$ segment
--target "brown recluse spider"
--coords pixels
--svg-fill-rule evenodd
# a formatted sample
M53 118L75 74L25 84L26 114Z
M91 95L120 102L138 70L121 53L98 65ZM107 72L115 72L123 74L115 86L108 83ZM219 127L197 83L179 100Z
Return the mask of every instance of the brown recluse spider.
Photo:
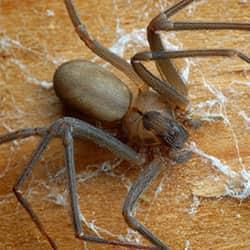
M187 158L189 154L181 157L174 153L182 148L188 137L186 129L177 120L189 104L187 88L171 60L175 58L219 56L226 57L236 56L250 64L250 58L235 49L213 49L170 51L165 51L159 32L164 31L203 30L250 30L250 23L239 23L185 22L173 22L169 18L195 0L182 0L157 16L150 22L147 28L147 36L151 51L137 53L131 60L131 64L117 55L113 53L91 37L82 23L71 0L64 0L70 18L79 36L87 46L96 54L120 70L138 85L144 83L151 87L154 91L144 86L133 100L132 95L127 88L121 81L98 65L82 60L76 60L65 63L58 68L54 76L54 85L57 96L67 105L84 112L98 120L105 121L111 121L122 120L129 137L137 139L145 144L149 142L166 144L173 153L174 160L181 162ZM137 249L171 249L135 218L132 212L139 197L159 171L162 164L162 159L153 159L133 184L129 191L124 203L123 210L124 217L129 226L140 233L151 242L154 246L144 246L133 243L114 240L107 240L94 236L86 235L83 231L78 210L78 203L76 187L76 176L74 159L73 142L74 138L86 138L103 147L107 148L118 156L140 166L145 163L144 157L129 146L100 129L79 119L68 117L63 117L48 127L22 129L15 132L5 134L0 137L0 143L32 136L42 136L41 140L18 179L13 189L18 200L26 210L40 231L47 239L53 249L57 249L55 242L47 233L28 201L22 194L21 189L25 181L30 175L36 163L52 138L61 137L65 150L65 161L68 175L69 191L74 228L76 237L83 240L120 246ZM161 79L149 72L141 62L155 60L156 65L161 75ZM138 122L135 129L131 127L131 119ZM76 93L86 91L79 97ZM102 75L102 81L98 78L97 75Z

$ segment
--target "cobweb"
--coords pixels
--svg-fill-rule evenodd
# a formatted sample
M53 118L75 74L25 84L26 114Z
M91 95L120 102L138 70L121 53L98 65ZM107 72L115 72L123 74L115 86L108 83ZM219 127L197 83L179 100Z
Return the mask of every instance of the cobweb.
M193 159L188 167L196 166L202 169L198 176L189 181L189 190L183 190L187 197L184 210L191 216L195 216L202 201L201 197L220 198L228 196L242 201L250 196L250 160L249 147L250 121L249 92L250 84L249 65L235 58L210 58L208 59L194 59L176 60L176 64L188 85L191 104L189 111L194 116L202 117L206 124L197 131L191 131L190 139L186 147L193 152ZM0 105L1 133L13 131L18 128L47 125L61 116L63 108L59 101L54 95L51 79L55 68L63 62L80 56L100 64L116 73L128 84L133 85L126 77L88 51L75 35L70 22L65 22L68 18L61 3L36 4L30 9L23 3L9 7L7 1L1 1L0 9L3 14L0 18L0 86L1 90ZM111 225L112 217L102 223L100 214L90 209L113 199L121 199L117 209L121 209L122 200L135 178L142 170L115 157L111 154L87 142L81 143L76 142L76 151L77 175L81 217L84 227L96 235L141 243L143 238L124 224L117 232ZM151 18L171 5L174 1L124 1L112 0L100 6L100 13L96 12L97 3L85 3L85 1L76 1L79 11L91 34L120 56L128 59L137 52L148 49L146 38L146 26ZM43 210L41 216L46 221L46 208L56 206L65 211L70 211L67 191L66 174L60 142L56 140L49 147L46 153L34 172L25 189L26 197L33 202L38 211ZM31 150L36 147L37 140L32 138L1 145L0 178L1 183L0 204L4 213L0 214L1 221L6 215L15 216L20 208L14 211L6 209L16 204L11 189L22 168L29 158ZM203 48L237 48L247 55L250 55L249 38L248 32L234 32L230 31L210 32L192 32L161 34L167 50ZM196 1L173 18L177 20L238 21L249 22L249 15L239 14L237 10L223 11L233 3L249 10L249 1L221 1L220 6L223 17L209 10L206 16L201 16L208 4L217 4L217 1ZM170 177L164 172L157 180L151 192L145 194L136 209L135 214L145 213L143 219L145 223L150 220L149 211L153 210L150 204L158 202L165 192L169 192ZM182 244L182 249L189 249L192 244L191 240L187 239ZM100 194L107 197L94 201L95 194ZM160 150L155 152L155 157L165 157ZM113 191L117 187L123 192ZM105 211L103 216L108 215L110 211ZM39 201L44 203L40 209ZM88 243L83 245L88 250ZM8 235L9 242L13 238ZM110 130L115 135L117 131ZM108 186L107 182L114 182ZM195 44L191 38L195 38ZM107 188L104 193L103 188Z

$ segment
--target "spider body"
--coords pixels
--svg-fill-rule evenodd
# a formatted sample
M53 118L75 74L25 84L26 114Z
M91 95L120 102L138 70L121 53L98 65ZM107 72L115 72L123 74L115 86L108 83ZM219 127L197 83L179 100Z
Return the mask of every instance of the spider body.
M162 142L170 148L170 153L174 158L177 150L182 148L188 137L187 130L177 121L178 109L186 110L189 102L187 94L187 88L171 60L173 58L220 56L236 56L250 64L250 58L235 49L210 49L196 50L166 51L158 31L205 30L230 29L235 30L250 30L250 23L230 23L174 22L169 19L177 12L193 2L193 0L181 0L151 21L147 29L148 40L151 51L141 52L132 57L130 63L112 52L90 36L85 26L81 21L71 0L64 0L70 18L79 36L88 48L121 71L138 85L138 95L133 96L125 84L112 74L98 65L82 60L76 60L68 62L59 67L54 76L54 85L56 93L63 103L91 116L95 119L110 122L122 120L124 130L130 140L142 144L156 144ZM161 168L162 163L161 159L154 159L135 181L131 187L125 200L122 213L129 226L140 233L155 246L144 246L132 243L115 240L108 240L85 234L82 227L77 194L74 155L74 138L86 138L103 147L107 148L115 154L124 159L132 162L137 165L145 164L144 156L108 133L84 121L70 117L64 117L54 122L49 127L23 129L0 136L0 144L9 141L36 135L43 137L17 180L13 190L18 200L28 213L39 230L47 239L53 249L57 249L55 242L48 234L26 198L22 193L24 183L30 175L37 162L53 137L60 137L63 141L65 152L65 161L68 177L68 182L73 222L76 237L82 240L128 247L136 249L159 249L168 250L170 248L134 217L133 210L139 197L157 174ZM142 61L156 61L156 65L162 77L157 77L147 70ZM186 157L176 157L179 162L183 161ZM153 91L148 88L149 85ZM144 87L140 88L143 83Z
M139 91L138 95L134 97L125 84L109 71L99 65L83 60L72 60L59 66L54 75L53 79L55 92L64 104L87 115L96 120L108 122L112 122L122 120L122 128L130 142L140 145L160 144L163 140L169 147L179 144L179 149L187 139L187 133L183 127L175 121L175 116L173 110L169 104L165 101L155 92L148 90Z

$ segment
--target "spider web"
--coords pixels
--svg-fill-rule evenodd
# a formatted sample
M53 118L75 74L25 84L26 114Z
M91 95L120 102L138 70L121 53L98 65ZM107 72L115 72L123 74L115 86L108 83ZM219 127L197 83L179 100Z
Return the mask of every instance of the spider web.
M246 214L243 200L250 196L250 159L248 146L250 139L250 119L249 90L250 84L249 65L235 58L205 58L195 59L175 60L176 64L188 85L191 104L190 110L193 115L202 116L207 122L198 130L190 130L190 139L187 146L193 153L192 159L181 166L168 166L143 196L136 209L136 215L161 238L178 249L196 247L200 237L187 233L194 231L187 226L189 220L201 219L203 213L202 206L212 207L204 197L217 198L215 202L220 202L219 215L227 213L238 220ZM79 57L96 62L111 70L132 88L134 85L122 74L90 52L79 40L69 21L62 3L51 2L33 3L31 8L25 3L1 1L0 6L0 104L1 134L20 128L47 125L62 116L63 108L53 91L51 79L54 71L62 62ZM82 142L76 141L75 146L79 201L84 228L91 233L107 238L125 239L140 243L144 242L141 236L126 226L121 215L122 202L133 181L143 169L122 161L106 151L86 141ZM97 1L76 1L79 12L91 34L116 53L128 59L137 52L148 49L145 26L155 15L169 7L175 1L130 1L106 0L96 11ZM83 243L75 241L69 214L70 209L67 190L66 175L63 159L63 149L59 140L55 140L49 146L24 189L26 196L52 236L66 249L82 248ZM0 249L17 249L32 249L36 246L42 249L47 249L47 243L34 228L28 217L16 201L11 191L12 187L38 141L36 137L1 145L0 156L0 217L3 222L0 228ZM250 55L249 32L222 31L216 32L200 31L162 34L165 47L170 50L205 48L239 48L245 55ZM223 1L219 4L213 0L196 2L175 16L174 20L234 21L249 22L249 1ZM232 201L228 198L220 199L225 196L235 198L243 203L242 209L228 210L226 206ZM84 242L84 249L110 249L106 246L93 246ZM175 216L182 218L179 227L172 232L171 226L176 224ZM64 241L59 231L64 228L63 234L73 238ZM155 157L166 157L160 150L155 152ZM156 217L162 210L166 211L167 217ZM220 11L223 15L214 12L215 4ZM154 73L155 68L150 63L150 67ZM111 131L115 136L117 131L112 129ZM233 237L228 242L235 242ZM246 232L242 237L247 237Z

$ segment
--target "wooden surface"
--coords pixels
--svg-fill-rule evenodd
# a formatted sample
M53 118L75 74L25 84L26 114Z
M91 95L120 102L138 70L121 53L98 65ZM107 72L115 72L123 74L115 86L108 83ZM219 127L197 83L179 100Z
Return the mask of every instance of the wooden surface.
M225 182L234 182L236 186L234 190L242 191L242 181L237 174L234 180L219 171L208 158L212 156L239 174L244 168L250 172L250 126L249 122L250 112L250 66L237 59L214 59L193 59L188 80L192 107L202 113L209 111L213 114L219 113L224 116L224 120L205 124L198 130L190 130L189 145L194 145L208 155L195 153L187 163L173 166L165 166L162 172L145 194L137 208L137 217L174 250L183 249L250 249L250 198L241 199L225 196ZM84 58L105 64L98 59L84 46L75 33L66 12L63 1L1 0L0 8L0 134L19 128L48 125L62 115L64 109L50 87L53 73L58 65L64 61L75 58ZM75 147L78 181L78 191L81 210L88 222L92 222L97 231L104 237L117 239L119 235L139 238L145 244L149 244L137 235L129 233L121 213L122 204L129 186L142 169L125 162L115 165L120 162L110 153L87 141L77 141ZM25 187L26 196L45 225L49 234L57 242L59 249L99 249L118 249L118 248L82 242L74 238L67 197L63 157L63 148L58 140L51 144ZM135 53L146 49L145 34L145 27L154 16L176 1L132 1L113 0L93 1L76 1L81 16L91 33L108 47L118 43L120 37L129 38L124 57L129 58ZM18 203L11 190L17 178L37 143L37 139L32 138L0 146L0 249L9 250L49 249L48 243L41 235L25 211ZM250 56L250 32L239 32L231 31L209 32L182 32L166 36L169 42L183 48L236 48ZM250 1L229 0L219 1L210 0L199 2L176 16L176 20L235 21L250 22ZM127 34L142 34L142 42L136 38L134 43ZM117 73L130 86L134 86L126 77ZM209 198L193 196L197 193L197 184L201 196L212 196ZM102 167L113 167L111 171L101 171ZM202 106L207 103L212 105L210 109Z

